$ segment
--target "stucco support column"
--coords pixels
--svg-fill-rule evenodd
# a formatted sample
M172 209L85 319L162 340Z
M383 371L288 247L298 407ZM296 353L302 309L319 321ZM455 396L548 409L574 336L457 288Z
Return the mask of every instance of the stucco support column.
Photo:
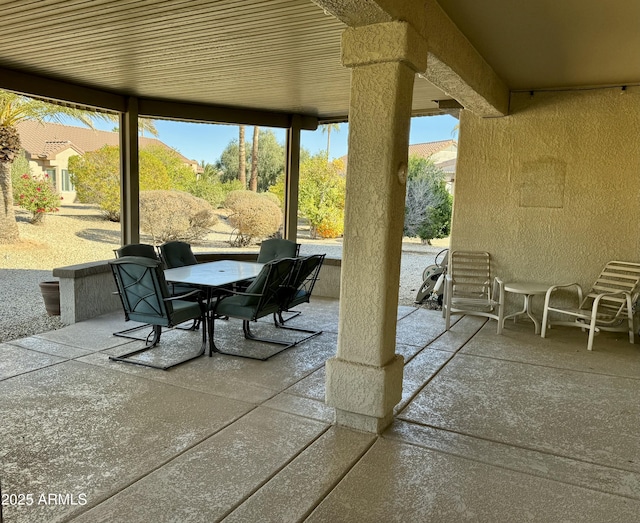
M140 235L139 230L139 183L138 126L138 99L130 96L127 100L126 112L120 114L120 150L121 194L121 239L122 245L139 242Z
M289 129L287 130L286 151L286 156L284 218L284 238L295 242L297 239L297 220L298 206L300 159L301 117L297 115L293 115Z
M405 22L389 22L345 30L343 37L342 61L345 66L352 68L349 126L349 158L347 176L344 241L341 280L340 313L337 356L327 361L326 402L336 408L336 423L371 432L380 432L392 422L394 406L400 401L402 390L403 357L395 353L396 319L397 311L412 95L415 72L426 68L427 50L425 41Z

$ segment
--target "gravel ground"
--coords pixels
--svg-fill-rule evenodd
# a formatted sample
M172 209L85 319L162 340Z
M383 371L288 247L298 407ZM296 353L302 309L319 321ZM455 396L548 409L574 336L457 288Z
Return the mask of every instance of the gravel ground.
M93 206L74 204L61 207L60 212L46 217L43 224L35 226L28 223L26 213L17 209L17 217L22 243L11 245L0 245L0 286L3 290L0 306L0 342L7 341L59 328L63 325L57 316L47 316L39 289L38 283L52 279L52 268L114 258L113 250L120 246L120 225L104 220ZM400 304L412 305L417 290L422 283L421 276L424 268L432 263L436 254L447 245L445 240L436 241L434 246L422 245L419 241L409 240L403 243L403 249L399 295ZM299 234L302 254L326 253L328 257L342 257L342 240L312 240L308 238L308 231L301 227ZM193 246L195 251L231 250L227 242L230 230L221 211L221 220L202 244ZM258 252L258 246L242 250ZM142 241L150 241L143 236Z

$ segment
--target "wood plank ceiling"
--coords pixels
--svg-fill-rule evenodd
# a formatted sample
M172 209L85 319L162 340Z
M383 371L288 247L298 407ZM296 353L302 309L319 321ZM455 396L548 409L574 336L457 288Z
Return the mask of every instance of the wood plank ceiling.
M154 99L312 115L329 120L343 117L348 114L350 72L340 64L340 38L345 26L310 1L272 0L18 0L3 2L0 38L0 67L44 76L115 93ZM416 76L414 111L421 114L437 111L435 100L450 98L425 80Z

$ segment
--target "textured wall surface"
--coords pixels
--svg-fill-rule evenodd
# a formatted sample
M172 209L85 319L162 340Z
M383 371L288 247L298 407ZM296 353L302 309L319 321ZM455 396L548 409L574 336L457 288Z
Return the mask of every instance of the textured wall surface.
M610 260L640 261L640 88L629 88L625 91L612 89L567 92L519 93L512 95L510 116L483 120L464 110L461 119L451 242L452 249L488 250L494 258L498 275L508 281L533 281L555 283L576 281L587 286L593 283L605 263Z
M402 358L395 355L396 314L399 286L408 144L413 86L416 68L425 62L425 50L415 53L411 42L419 38L406 23L385 23L375 27L348 29L343 36L343 63L352 67L349 140L349 160L346 193L344 244L340 286L341 294L337 355L327 362L327 403L336 408L336 422L362 430L379 432L391 422L394 406L401 397L402 383Z
M122 310L122 305L118 295L114 295L116 288L112 273L106 262L96 262L63 268L54 269L53 275L60 279L61 321L66 324L71 324L89 319L116 310Z

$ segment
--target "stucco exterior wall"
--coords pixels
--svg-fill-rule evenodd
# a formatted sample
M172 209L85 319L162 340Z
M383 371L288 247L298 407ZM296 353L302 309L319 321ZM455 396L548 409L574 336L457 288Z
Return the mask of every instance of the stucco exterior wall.
M507 281L536 281L546 283L577 282L587 287L592 284L604 264L610 260L640 261L640 88L629 88L625 91L617 89L512 94L511 115L502 118L482 119L462 110L451 239L451 249L487 250L492 254L498 275Z
M62 170L68 170L68 159L79 154L71 146L57 153L53 159L39 159L29 158L29 165L32 174L36 176L44 176L46 173L46 169L56 169L56 188L63 197L66 202L72 203L75 199L76 191L62 191Z

